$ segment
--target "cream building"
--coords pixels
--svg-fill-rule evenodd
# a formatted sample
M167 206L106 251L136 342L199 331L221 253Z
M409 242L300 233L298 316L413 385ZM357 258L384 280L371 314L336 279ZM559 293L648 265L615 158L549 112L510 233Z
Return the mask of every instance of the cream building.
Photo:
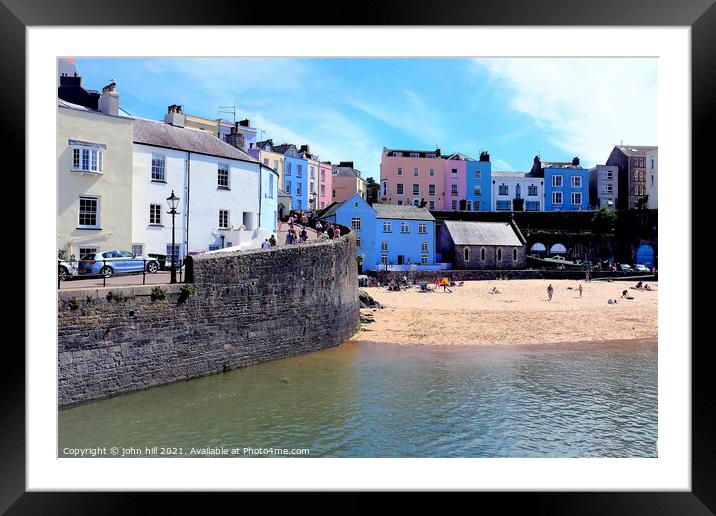
M127 209L132 205L133 147L133 118L118 116L118 98L113 85L105 87L99 101L99 110L94 110L58 99L57 124L57 232L56 245L58 251L65 250L68 258L79 259L83 253L111 249L131 250L132 236L131 210Z
M332 186L332 200L335 202L342 202L357 194L364 199L366 198L366 188L365 181L361 176L361 172L353 167L353 162L342 162L338 165L333 165Z

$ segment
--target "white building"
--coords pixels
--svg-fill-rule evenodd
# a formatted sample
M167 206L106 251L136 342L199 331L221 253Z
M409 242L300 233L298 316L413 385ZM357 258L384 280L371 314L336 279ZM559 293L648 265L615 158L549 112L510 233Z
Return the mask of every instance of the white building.
M492 176L491 194L492 202L492 211L543 211L544 185L544 178L532 176L525 172L515 172L493 171Z
M259 247L261 242L277 230L277 200L278 174L241 150L204 131L184 127L184 116L180 109L175 109L167 114L163 123L139 118L134 120L132 220L132 249L137 254L157 253L171 255L172 222L166 199L173 193L181 199L175 224L176 253L179 257L224 247L239 246L243 248Z
M645 155L646 159L646 192L648 195L648 209L658 209L658 148L654 148L653 150L647 150Z

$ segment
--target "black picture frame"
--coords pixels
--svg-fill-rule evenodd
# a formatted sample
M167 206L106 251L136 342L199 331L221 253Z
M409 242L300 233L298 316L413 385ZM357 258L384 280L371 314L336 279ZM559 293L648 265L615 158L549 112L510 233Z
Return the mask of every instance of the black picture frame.
M716 0L669 1L585 0L459 0L398 2L340 3L340 10L321 9L325 14L319 17L308 6L285 9L258 3L253 9L248 3L129 0L111 3L76 0L0 0L0 112L6 149L25 149L25 69L26 49L25 30L28 26L119 25L253 25L270 24L396 25L686 26L691 27L692 43L691 65L692 95L692 168L708 178L697 187L713 186L713 173L707 158L712 145L709 129L716 117ZM714 392L707 340L703 320L692 315L692 492L664 492L483 494L484 498L496 498L504 511L525 505L531 513L568 514L711 514L716 512L716 428L712 417ZM9 339L2 352L3 373L0 377L0 511L9 514L125 514L146 512L151 506L144 501L148 497L158 498L164 513L186 506L185 496L174 494L100 493L25 493L25 354L17 339ZM12 152L5 176L16 198L25 198L25 176L16 172L25 169L24 152ZM1 300L6 321L24 320L24 281ZM692 203L692 242L709 240L704 221L710 220L706 202ZM352 495L345 509L353 513L375 506L373 495ZM6 257L12 270L29 272L32 261L18 252ZM27 238L24 227L9 223L14 250ZM713 305L711 301L698 291L693 290L692 307ZM422 496L416 496L403 507L424 506ZM23 274L10 274L15 281L22 282ZM54 123L54 114L48 114L47 124ZM687 161L681 174L689 174ZM270 21L263 10L270 9ZM213 497L214 508L221 503Z

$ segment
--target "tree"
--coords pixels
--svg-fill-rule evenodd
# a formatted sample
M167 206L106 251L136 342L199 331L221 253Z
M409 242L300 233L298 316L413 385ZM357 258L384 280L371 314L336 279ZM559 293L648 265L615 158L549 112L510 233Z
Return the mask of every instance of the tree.
M614 231L615 223L617 219L617 215L615 211L607 207L602 207L593 215L591 222L593 231L600 236Z

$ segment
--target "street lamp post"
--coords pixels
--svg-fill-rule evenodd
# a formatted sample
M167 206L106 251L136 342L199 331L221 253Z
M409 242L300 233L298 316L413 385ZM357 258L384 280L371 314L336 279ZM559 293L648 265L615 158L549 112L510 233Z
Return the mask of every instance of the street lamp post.
M176 281L176 264L175 241L175 217L178 213L176 209L178 205L179 198L175 196L174 192L172 189L171 196L166 199L168 203L170 209L167 213L172 214L172 247L171 256L170 283L175 285Z

